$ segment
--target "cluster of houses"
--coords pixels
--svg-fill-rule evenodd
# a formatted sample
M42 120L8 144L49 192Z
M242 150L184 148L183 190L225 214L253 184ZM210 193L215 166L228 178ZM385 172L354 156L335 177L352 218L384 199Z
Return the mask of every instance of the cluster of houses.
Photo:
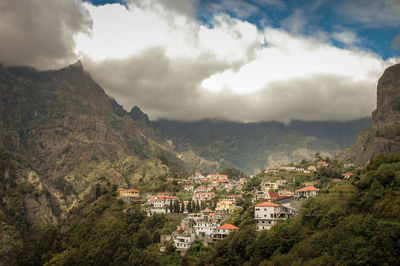
M327 167L330 165L325 161L318 161L315 165L311 165L306 168L299 167L295 166L277 166L269 168L264 171L266 173L277 173L282 171L283 172L293 172L304 173L308 174L314 172L316 172L319 168L323 167Z
M166 244L171 241L172 241L176 251L182 254L186 254L193 242L197 239L201 241L206 245L212 244L224 238L234 231L240 228L228 223L223 224L231 215L231 213L225 211L211 210L207 208L199 213L189 213L183 218L175 231L170 235L165 235L161 237L161 243ZM162 246L161 251L162 251L166 248Z
M167 181L171 182L175 181L179 184L183 184L185 191L198 193L211 192L216 190L220 190L233 191L231 190L241 191L244 185L248 180L245 178L241 178L238 180L229 180L227 175L217 174L210 174L206 176L202 175L201 171L197 171L186 179L176 179L168 178Z
M206 245L212 244L222 239L239 228L231 224L226 223L227 219L238 209L237 202L242 198L241 189L248 179L242 178L236 181L229 180L227 176L215 174L204 177L198 170L195 174L186 179L172 179L183 184L186 191L192 192L192 199L189 201L181 201L179 197L166 193L148 194L139 196L139 191L135 189L117 189L118 195L121 199L130 199L134 201L142 201L142 206L146 208L148 215L152 215L156 213L168 213L172 212L171 206L179 206L180 212L183 218L176 230L170 235L165 235L160 238L162 243L172 242L178 252L185 254L189 249L192 243L197 239L201 241ZM294 192L287 190L279 190L280 187L287 185L287 181L283 179L273 181L263 181L260 186L262 188L253 192L253 202L262 202L255 205L254 219L256 220L256 230L260 231L271 228L278 220L285 219L289 219L294 215L298 214L298 211L292 207L290 202L294 199L299 200L316 196L320 191L311 184ZM214 189L222 189L228 191L231 187L235 188L235 194L229 195L217 201L212 201L217 195Z

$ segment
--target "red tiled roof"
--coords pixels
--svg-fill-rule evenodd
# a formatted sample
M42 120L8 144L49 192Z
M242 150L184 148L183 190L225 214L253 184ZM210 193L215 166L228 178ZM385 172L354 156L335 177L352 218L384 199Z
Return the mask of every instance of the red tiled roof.
M214 213L210 213L209 216L214 216L216 214Z
M280 197L279 193L275 192L269 192L270 199L271 198L279 198Z
M254 206L259 207L280 207L280 206L274 203L270 202L264 202L260 203Z
M318 189L313 186L309 186L296 190L296 192L309 191L319 191L319 189Z
M139 192L139 190L133 189L118 189L118 191L128 191L135 192Z
M211 192L210 193L204 192L200 192L196 193L193 194L197 195L215 195L215 193Z
M342 176L351 175L353 175L353 173L343 173Z
M170 198L171 199L180 199L178 197L174 196L163 196L162 198L166 199Z
M231 224L225 224L221 226L217 229L233 230L239 230L239 228Z

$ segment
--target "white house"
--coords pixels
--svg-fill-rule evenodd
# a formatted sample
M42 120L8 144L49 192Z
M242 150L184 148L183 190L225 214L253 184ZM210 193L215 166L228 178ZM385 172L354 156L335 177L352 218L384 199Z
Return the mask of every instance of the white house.
M213 223L202 220L201 221L197 221L195 225L193 226L195 230L196 234L204 237L209 237L215 233L217 232L218 224L213 224Z
M295 191L295 196L294 196L296 199L305 198L315 197L319 192L319 189L318 189L313 186L309 186L302 188Z
M217 241L224 238L234 231L239 230L239 228L231 224L225 224L219 227L218 227L217 231L212 237L214 241Z
M270 202L265 202L255 205L255 218L257 227L257 231L260 231L266 229L270 229L276 222L279 218L283 218L284 217L284 213L283 213L280 205Z
M191 245L194 241L195 240L195 236L194 234L190 234L190 236L186 235L182 235L174 237L174 245L177 251L181 253L182 254L186 254L189 249Z

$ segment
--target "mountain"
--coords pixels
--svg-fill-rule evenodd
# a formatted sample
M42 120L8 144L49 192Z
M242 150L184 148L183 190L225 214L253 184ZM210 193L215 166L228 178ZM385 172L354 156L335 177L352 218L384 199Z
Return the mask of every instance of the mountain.
M392 155L400 152L400 64L396 64L386 69L378 82L377 91L377 108L373 111L371 123L369 127L360 133L354 146L343 151L338 157L342 161L350 162L358 164L363 164L380 154L388 155Z
M23 224L41 224L57 220L83 198L92 194L101 186L110 189L114 186L127 188L134 185L139 180L150 180L167 175L182 175L185 170L183 161L179 159L171 147L149 123L147 117L136 106L129 114L97 84L83 68L79 61L57 71L39 71L26 67L0 67L0 180L2 185L0 189L0 220L10 225L18 212L22 216L16 219Z
M296 162L305 159L314 159L315 154L319 153L323 156L333 156L340 150L353 144L359 132L367 127L371 120L367 118L344 122L310 122L294 120L288 125L277 122L244 123L216 120L206 120L191 122L160 120L153 123L166 137L172 141L178 151L182 152L191 150L199 156L214 161L224 159L225 164L229 163L250 173L256 172L269 166L285 163Z

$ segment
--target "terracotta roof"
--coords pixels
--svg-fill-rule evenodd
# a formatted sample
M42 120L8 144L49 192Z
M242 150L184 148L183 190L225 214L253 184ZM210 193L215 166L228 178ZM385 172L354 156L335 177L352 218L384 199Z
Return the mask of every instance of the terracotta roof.
M174 199L180 199L178 197L174 196L163 196L164 199L169 199L167 198Z
M270 199L271 198L279 198L280 196L278 192L269 192Z
M351 175L353 175L353 173L343 173L342 176Z
M221 226L217 229L235 230L239 230L239 228L231 224L225 224Z
M280 206L274 203L270 202L264 202L260 203L254 206L259 207L280 207Z
M313 186L309 186L296 190L296 192L309 191L319 191L319 189L318 189Z
M215 213L210 213L209 216L215 216Z

